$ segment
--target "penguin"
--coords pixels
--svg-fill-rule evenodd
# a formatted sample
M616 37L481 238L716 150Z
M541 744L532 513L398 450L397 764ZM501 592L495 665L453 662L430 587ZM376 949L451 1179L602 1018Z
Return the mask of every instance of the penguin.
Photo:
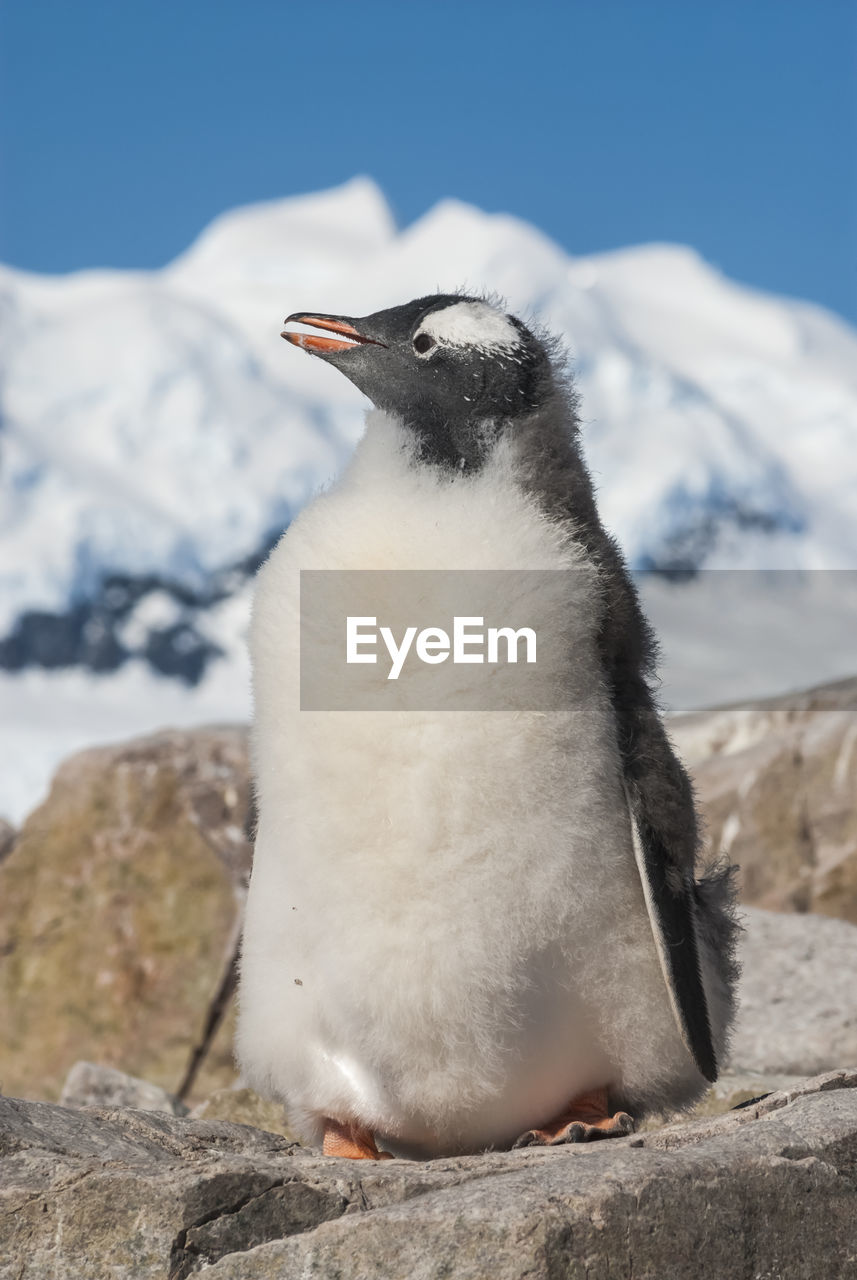
M260 1093L283 1102L298 1137L328 1154L360 1159L429 1158L526 1145L557 1145L629 1134L642 1117L688 1108L718 1076L733 1019L737 978L734 869L717 861L703 868L692 785L667 736L655 697L657 643L616 540L602 526L582 449L575 391L559 342L490 299L462 294L434 294L360 318L302 311L288 316L283 338L341 372L370 399L365 432L344 474L301 511L258 573L250 631L253 697L252 751L258 822L242 943L236 1050L242 1077ZM567 570L568 590L531 604L566 647L553 709L456 710L470 668L463 668L445 706L425 709L300 710L301 573L310 570Z

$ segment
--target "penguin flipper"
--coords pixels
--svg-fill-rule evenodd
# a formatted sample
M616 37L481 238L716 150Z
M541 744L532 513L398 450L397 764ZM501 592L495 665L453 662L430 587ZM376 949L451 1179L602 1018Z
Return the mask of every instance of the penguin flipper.
M643 816L631 788L626 784L633 845L658 954L677 1025L687 1048L703 1076L712 1083L718 1077L718 1065L712 1035L708 1005L701 972L693 878L685 875L676 887L676 867L662 836Z
M588 537L604 577L604 613L599 639L602 661L611 691L623 780L627 796L635 854L658 954L678 1028L686 1047L705 1078L714 1081L718 1072L709 1007L702 979L697 901L702 912L712 909L696 887L695 874L700 841L692 785L669 740L651 686L655 682L658 648L654 632L644 616L635 586L627 570L619 545L601 527L591 498ZM724 984L734 986L733 963L728 954L724 955ZM720 945L729 952L730 925L721 928Z

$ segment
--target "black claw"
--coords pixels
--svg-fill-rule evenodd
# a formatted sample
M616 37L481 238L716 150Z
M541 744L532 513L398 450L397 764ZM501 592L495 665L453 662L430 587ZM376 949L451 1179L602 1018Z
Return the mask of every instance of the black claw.
M605 1130L577 1121L573 1122L559 1135L552 1140L550 1145L596 1141L618 1136L627 1136L635 1131L635 1122L629 1114L619 1112L613 1118L613 1124L610 1129Z
M587 1126L580 1122L572 1122L570 1125L552 1140L551 1145L560 1145L570 1143L579 1143L586 1140L587 1132Z

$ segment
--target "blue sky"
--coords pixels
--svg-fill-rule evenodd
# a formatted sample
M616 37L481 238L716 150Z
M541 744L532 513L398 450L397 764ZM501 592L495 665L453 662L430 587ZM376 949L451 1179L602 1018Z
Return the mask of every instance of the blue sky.
M627 1L379 0L147 0L141 4L99 0L0 0L0 259L33 270L62 271L92 265L150 267L169 261L217 213L236 204L318 189L367 172L383 186L402 225L447 195L530 219L574 253L583 253L652 240L688 242L730 275L761 287L819 301L857 322L857 5L851 0Z

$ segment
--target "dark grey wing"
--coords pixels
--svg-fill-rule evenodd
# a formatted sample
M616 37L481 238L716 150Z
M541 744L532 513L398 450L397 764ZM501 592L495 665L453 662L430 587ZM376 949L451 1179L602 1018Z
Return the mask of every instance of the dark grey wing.
M702 1074L713 1082L718 1072L707 1000L702 979L696 909L695 868L699 844L698 825L691 783L668 738L648 681L653 678L657 651L654 635L642 612L636 592L616 546L607 538L600 548L606 579L606 613L601 635L602 658L608 675L623 775L633 831L634 848L659 957L682 1038Z
M692 880L676 890L670 884L671 859L662 834L640 816L640 803L633 800L626 784L634 850L656 946L676 1021L685 1044L704 1077L712 1082L717 1079L718 1067L712 1038L707 1001L701 976L693 884Z

